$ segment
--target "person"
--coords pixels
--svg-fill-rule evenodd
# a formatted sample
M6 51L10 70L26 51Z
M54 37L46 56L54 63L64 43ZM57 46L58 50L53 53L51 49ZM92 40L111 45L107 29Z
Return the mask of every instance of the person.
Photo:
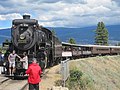
M0 50L0 66L2 66L2 52Z
M0 52L0 66L3 66L4 60L4 56L3 52Z
M23 62L23 67L24 69L28 69L28 57L25 51L23 54L24 57L20 60Z
M0 61L2 61L2 52L0 50Z
M9 74L12 75L13 75L13 74L15 71L15 61L16 57L20 58L21 60L21 57L16 54L14 49L13 52L9 54L8 58L9 64ZM13 66L13 70L12 68Z
M33 58L32 61L32 65L31 63L26 71L26 74L30 75L28 76L29 90L39 90L39 83L41 80L40 76L42 72L41 69L41 68L37 63L37 62L36 58Z
M38 52L36 56L37 56L37 60L39 61L39 65L40 65L43 72L44 72L46 65L46 55L43 48L39 48Z
M4 53L2 51L1 58L3 62L4 60Z

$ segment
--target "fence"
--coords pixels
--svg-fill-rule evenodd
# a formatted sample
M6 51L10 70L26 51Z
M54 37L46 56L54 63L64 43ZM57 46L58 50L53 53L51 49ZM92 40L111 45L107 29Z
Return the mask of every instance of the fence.
M63 85L65 88L65 81L68 79L69 75L69 61L68 63L69 59L68 59L64 61L61 61L61 71L62 77Z

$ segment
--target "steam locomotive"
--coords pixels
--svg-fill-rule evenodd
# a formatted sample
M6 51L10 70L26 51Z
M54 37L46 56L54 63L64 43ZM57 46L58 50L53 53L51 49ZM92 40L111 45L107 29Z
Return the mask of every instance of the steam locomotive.
M30 15L23 15L23 19L16 19L12 21L11 36L11 43L9 43L9 47L7 51L7 54L5 54L5 58L7 62L7 58L10 52L12 52L12 50L15 50L18 55L22 57L23 52L26 52L28 56L29 60L29 63L31 63L31 59L34 57L37 57L37 54L42 51L46 52L45 53L46 60L45 61L45 65L43 65L47 67L55 65L56 64L61 61L62 53L62 45L58 38L49 30L48 29L38 25L38 20L34 19L30 19ZM24 77L25 71L23 67L22 64L18 58L16 58L16 70L15 75L20 76L18 75L23 75ZM40 61L37 62L41 63ZM8 65L5 66L8 67Z

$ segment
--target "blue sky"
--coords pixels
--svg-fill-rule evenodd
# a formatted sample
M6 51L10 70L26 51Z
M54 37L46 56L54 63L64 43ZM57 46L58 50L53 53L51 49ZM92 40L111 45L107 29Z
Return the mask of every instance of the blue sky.
M12 20L18 18L22 18L22 15L25 14L30 14L32 18L37 19L39 20L39 24L44 26L47 27L84 27L96 25L99 21L101 21L105 22L106 25L113 25L120 24L120 0L0 0L0 28L6 28L11 27Z

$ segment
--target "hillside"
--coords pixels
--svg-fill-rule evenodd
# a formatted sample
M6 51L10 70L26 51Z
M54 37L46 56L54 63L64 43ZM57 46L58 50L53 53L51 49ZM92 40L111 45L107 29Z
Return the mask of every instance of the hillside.
M105 56L103 57L94 57L90 58L82 59L71 61L70 60L69 66L70 64L70 69L76 68L83 72L83 76L84 80L86 80L85 78L86 76L88 80L89 78L89 84L86 89L87 90L120 90L120 56Z

